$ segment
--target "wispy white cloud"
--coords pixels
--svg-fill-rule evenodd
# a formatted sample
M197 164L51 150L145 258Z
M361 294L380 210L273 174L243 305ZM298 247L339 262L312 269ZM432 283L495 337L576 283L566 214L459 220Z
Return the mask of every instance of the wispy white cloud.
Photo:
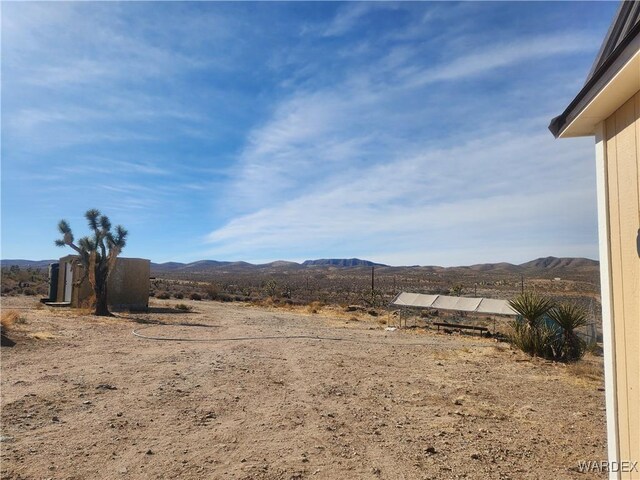
M472 53L448 60L433 68L429 67L418 69L407 69L402 75L411 85L423 85L440 81L452 81L464 79L528 61L533 61L562 55L593 51L598 45L598 41L591 36L579 33L573 34L547 35L520 39L507 45L485 45L480 48L476 47Z
M309 90L301 89L279 103L269 120L252 131L239 160L234 180L226 191L227 197L232 199L236 212L243 212L298 193L299 189L312 190L318 184L326 185L332 172L338 170L345 174L359 176L359 169L380 162L392 162L394 158L423 150L418 131L428 131L428 124L438 125L433 112L447 108L446 117L477 115L492 121L513 113L503 111L494 119L490 111L479 113L478 108L485 109L486 99L460 93L458 104L451 105L448 99L435 97L423 89L433 82L461 80L536 58L551 58L571 52L580 52L587 48L584 34L564 34L548 39L539 37L527 38L508 46L494 45L474 54L464 55L429 67L417 62L419 51L415 46L395 48L373 65L352 72L345 82L329 89ZM454 131L446 134L447 138L461 134ZM407 137L413 130L419 137ZM418 105L414 100L415 96L421 99ZM430 143L440 140L429 138Z
M206 238L215 247L209 253L230 258L264 258L269 252L280 251L287 259L299 252L325 251L333 248L339 256L354 253L363 244L378 259L395 249L414 252L419 244L425 245L421 261L438 263L434 252L444 253L441 246L462 231L470 240L455 239L460 249L469 248L494 234L500 238L516 238L524 250L548 243L553 228L561 230L564 221L586 231L593 226L591 175L579 163L590 152L589 142L573 145L554 142L544 126L551 115L546 109L525 121L517 104L494 113L488 106L486 96L460 90L455 104L430 92L431 85L473 79L528 62L548 60L593 50L597 46L587 34L570 32L557 35L535 35L506 44L478 46L455 57L426 62L421 60L419 45L395 46L373 64L353 69L344 82L329 89L300 89L279 103L270 119L251 132L225 197L231 200L235 217ZM344 29L368 12L358 4L339 18ZM575 244L575 237L555 238L559 251L568 243ZM520 96L516 85L501 95ZM456 127L445 127L436 120L444 117ZM488 260L493 247L489 244L483 257Z
M162 168L150 162L136 162L115 160L104 157L89 156L85 158L86 162L78 163L71 165L61 166L58 170L67 174L76 175L88 175L103 174L113 177L118 175L139 174L155 176L166 176L173 173L166 168Z
M344 34L354 27L360 20L370 12L382 6L390 8L389 4L378 4L374 2L355 2L351 3L348 3L341 7L336 15L328 26L323 30L322 34L325 36L339 36Z
M437 255L452 238L462 249L466 243L476 244L477 258L487 258L492 246L485 238L503 239L517 237L517 243L531 249L541 242L536 232L559 231L565 222L588 229L594 204L591 176L577 168L575 163L590 152L588 142L583 142L581 147L554 144L538 135L505 133L487 138L471 139L463 145L445 149L426 149L422 154L407 158L390 156L385 163L324 178L324 185L316 185L307 192L239 217L209 235L208 241L216 246L210 253L235 258L262 258L269 252L311 252L332 249L336 252L355 252L360 246L382 258L385 251L415 251L417 245L423 245L422 253L412 262L441 263ZM560 233L555 243L562 249L563 241ZM572 185L564 184L569 177Z
M211 116L197 104L184 101L189 93L170 88L192 75L210 68L219 68L222 63L200 51L180 48L162 33L167 29L178 34L176 24L157 30L148 27L159 19L145 11L149 17L146 29L126 15L126 11L147 8L143 5L118 8L113 4L59 4L55 7L33 3L7 5L2 19L3 33L3 89L13 94L4 97L3 114L7 142L21 143L26 148L44 150L105 142L153 141L167 138L168 129L172 135L203 136ZM184 37L188 32L191 43L200 38L210 41L232 33L226 28L219 27L220 33L210 33L204 36L202 30L180 32ZM183 28L196 25L198 21L186 14L184 22L174 21ZM211 26L221 24L211 13L204 15ZM157 128L163 122L172 123L171 128ZM222 98L227 92L220 91L216 94Z

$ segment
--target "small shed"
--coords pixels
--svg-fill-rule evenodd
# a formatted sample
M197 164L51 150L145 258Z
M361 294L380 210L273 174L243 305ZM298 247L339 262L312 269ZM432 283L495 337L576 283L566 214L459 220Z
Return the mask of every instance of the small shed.
M114 269L111 273L108 282L108 303L110 307L115 309L148 310L150 280L150 261L146 259L134 258L122 258L118 257ZM56 302L68 302L74 308L86 306L91 299L93 292L88 280L84 275L84 270L77 255L70 255L60 258L57 282Z
M640 471L629 467L640 460L640 1L622 1L583 87L562 113L551 121L550 130L558 138L595 136L595 164L597 179L600 273L601 284L608 446L609 478L640 479Z

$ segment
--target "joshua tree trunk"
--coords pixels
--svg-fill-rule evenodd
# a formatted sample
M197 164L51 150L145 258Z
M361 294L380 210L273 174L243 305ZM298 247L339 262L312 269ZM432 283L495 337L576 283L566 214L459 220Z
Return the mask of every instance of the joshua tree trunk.
M95 316L112 316L108 308L108 303L107 288L106 283L103 288L96 291L96 299Z
M109 271L106 267L106 265L94 265L95 277L92 282L96 299L95 312L95 316L112 316L108 308L108 283Z

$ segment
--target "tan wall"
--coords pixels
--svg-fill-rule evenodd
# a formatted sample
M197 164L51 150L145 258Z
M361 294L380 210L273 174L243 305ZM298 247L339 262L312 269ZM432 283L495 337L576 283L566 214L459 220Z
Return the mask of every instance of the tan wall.
M72 272L74 284L82 277L83 271L78 262L78 257L75 255L69 255L59 259L59 265L58 288L56 298L56 302L63 302L64 300L66 277L66 263L72 263ZM71 292L71 307L86 306L81 304L82 301L90 296L92 291L87 279L80 285L74 285Z
M91 306L93 302L93 290L87 278L79 285L73 287L72 294L71 306L75 308L84 307L82 308L87 308ZM74 272L73 270L74 279L81 279L84 274L84 270L77 260L74 264Z
M150 261L145 259L125 258L118 258L114 269L109 277L108 291L109 305L116 309L121 308L135 310L143 310L148 308L150 267ZM71 255L60 259L60 272L58 282L58 291L56 301L60 302L64 301L65 272L66 263L74 262L73 272L74 282L83 277L83 270L77 261L77 256ZM93 293L89 282L87 278L79 285L74 285L71 298L71 307L86 307Z
M109 304L115 308L125 308L137 310L147 309L148 305L150 281L150 261L145 259L125 258L118 258L115 267L110 276L108 286L108 292Z
M605 162L609 223L608 237L610 244L609 252L615 369L617 416L619 439L619 461L640 461L640 254L638 245L640 232L640 91L604 122ZM640 473L622 473L622 478L640 478Z

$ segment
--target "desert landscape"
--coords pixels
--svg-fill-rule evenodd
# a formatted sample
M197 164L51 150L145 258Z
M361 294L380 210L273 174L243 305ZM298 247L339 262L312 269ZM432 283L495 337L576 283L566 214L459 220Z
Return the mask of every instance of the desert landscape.
M0 273L0 480L169 479L297 480L302 479L543 479L636 478L640 463L640 297L640 202L638 182L640 147L640 0L615 2L335 2L2 2L2 35L2 232Z
M359 259L319 259L302 262L278 261L258 265L245 262L224 262L205 260L189 263L151 263L150 297L181 300L195 295L195 299L254 302L269 301L276 304L305 305L315 302L344 306L352 304L370 306L385 309L400 291L509 299L514 297L524 289L538 291L555 299L577 303L587 310L596 323L600 323L600 291L598 262L590 259L543 257L518 265L504 262L453 267L429 266L390 266ZM48 286L47 267L57 259L37 261L17 260L2 260L2 295L46 295Z
M2 479L167 478L229 478L256 479L345 478L503 479L602 478L600 473L579 473L579 462L606 458L602 358L589 353L581 362L567 365L530 357L491 337L439 333L429 328L388 330L389 312L381 311L377 317L336 306L256 305L244 302L181 301L152 299L148 313L119 312L112 318L96 318L89 311L47 308L30 296L2 297L2 312L16 312L11 334L17 346L2 349Z

